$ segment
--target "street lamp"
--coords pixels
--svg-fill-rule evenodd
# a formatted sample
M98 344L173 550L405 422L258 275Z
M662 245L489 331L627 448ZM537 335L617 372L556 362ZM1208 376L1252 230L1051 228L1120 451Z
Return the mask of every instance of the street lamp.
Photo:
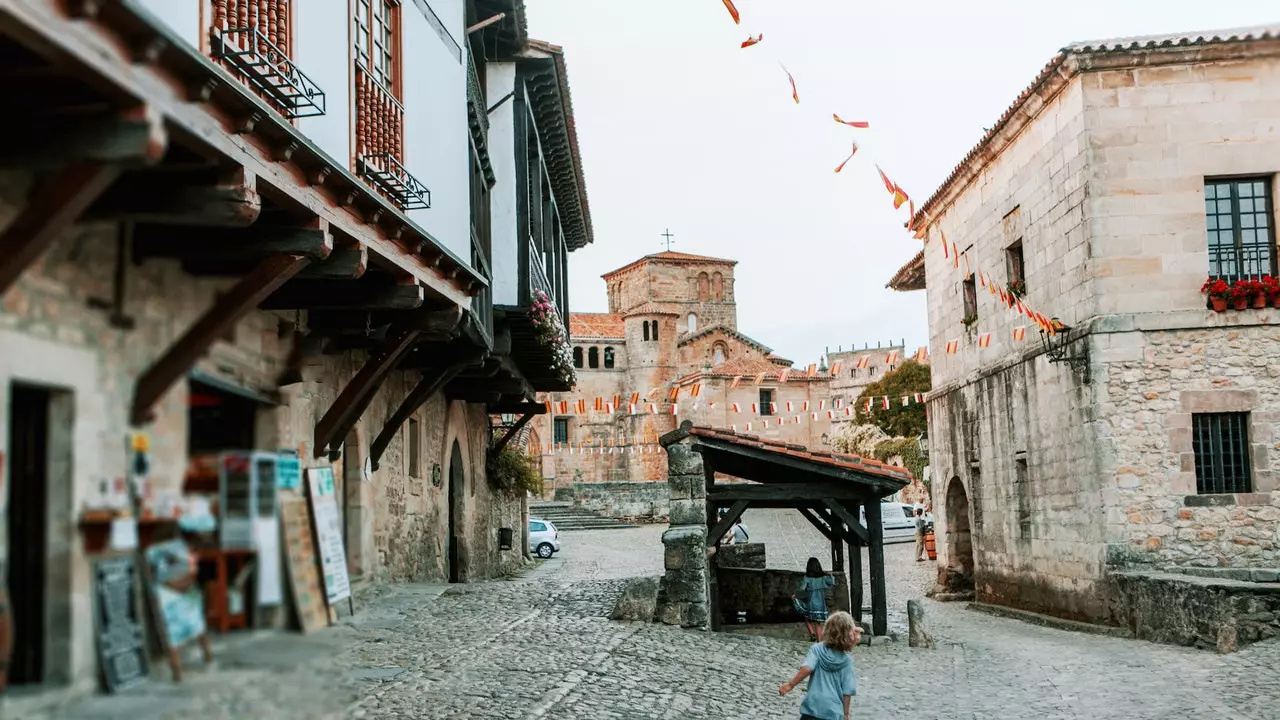
M1084 373L1084 382L1089 383L1088 351L1087 343L1084 347L1084 354L1079 356L1067 354L1068 347L1072 341L1070 334L1071 328L1062 323L1057 317L1050 318L1051 332L1044 329L1040 329L1040 338L1046 355L1051 363L1068 363L1073 369L1080 370Z

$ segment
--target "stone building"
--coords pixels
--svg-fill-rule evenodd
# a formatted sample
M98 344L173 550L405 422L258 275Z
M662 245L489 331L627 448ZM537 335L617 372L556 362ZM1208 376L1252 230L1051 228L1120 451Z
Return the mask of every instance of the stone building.
M564 314L567 253L593 240L563 52L528 38L520 0L469 0L438 16L423 3L272 2L269 14L257 3L186 0L129 0L105 4L31 0L0 7L0 50L6 59L5 92L26 99L10 109L11 132L0 140L0 564L6 571L17 637L9 679L36 706L51 694L96 688L93 563L101 556L87 538L111 490L143 477L141 541L177 522L151 501L187 492L209 459L225 451L297 452L304 468L334 469L349 570L356 581L475 581L521 564L525 503L494 488L485 474L494 414L542 412L535 393L571 388L573 369L537 338L532 296L539 289ZM149 466L139 464L130 439L144 437ZM469 35L467 28L501 13L500 19ZM501 543L502 528L515 529L514 547ZM297 496L272 484L263 495Z
M542 457L547 493L581 502L585 506L622 516L666 515L666 463L657 443L658 437L674 429L682 419L717 427L735 427L766 437L815 448L824 445L830 433L830 380L824 368L792 368L791 361L776 356L769 347L738 331L734 271L735 261L668 251L649 255L605 275L609 313L577 313L570 315L570 332L579 382L572 392L549 395L555 413L540 420L539 435L555 449ZM672 391L676 391L679 416L672 414ZM582 399L587 412L574 412L574 404Z
M861 349L851 348L845 351L841 345L833 354L828 347L826 360L831 368L831 392L833 401L838 405L845 405L855 401L867 386L881 379L887 372L891 372L906 359L916 359L915 351L906 356L905 341L883 345L877 341L877 348L870 348L868 343ZM857 421L855 417L840 413L834 420L836 433L844 423ZM927 365L928 357L920 359Z
M1156 638L1168 608L1136 613L1132 577L1179 568L1274 568L1280 565L1280 452L1280 365L1276 365L1278 308L1212 312L1200 290L1207 276L1230 280L1276 274L1276 177L1280 167L1280 127L1275 122L1280 86L1280 38L1275 27L1224 32L1111 40L1071 45L1055 56L920 210L914 221L930 225L924 250L894 277L892 288L927 291L934 389L928 399L931 458L939 531L940 583L953 588L974 584L978 600L1088 621L1134 626L1139 634ZM1053 336L1037 334L1036 325L981 288L987 282L1024 284L1026 303L1067 327ZM1215 641L1221 647L1236 642L1233 618ZM943 233L964 262L943 255ZM1174 641L1200 644L1205 639L1173 634Z

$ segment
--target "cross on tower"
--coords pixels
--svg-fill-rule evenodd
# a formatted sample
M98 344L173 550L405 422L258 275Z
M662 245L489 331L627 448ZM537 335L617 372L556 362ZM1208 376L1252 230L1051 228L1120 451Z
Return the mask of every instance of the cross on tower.
M671 239L675 236L667 228L662 235L665 239L664 241L666 245L666 250L670 252L671 245L674 241Z

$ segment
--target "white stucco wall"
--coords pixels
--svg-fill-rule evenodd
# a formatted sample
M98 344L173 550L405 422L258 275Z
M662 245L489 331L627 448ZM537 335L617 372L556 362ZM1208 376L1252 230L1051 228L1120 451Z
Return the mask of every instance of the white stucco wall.
M295 3L295 40L294 61L304 74L314 81L326 94L326 115L300 119L297 127L341 166L350 168L352 101L353 82L348 7L348 0L306 0L306 3Z
M517 167L515 159L515 104L513 99L508 99L490 115L489 150L496 179L491 195L492 265L494 280L494 303L501 305L518 305L519 271L518 258ZM493 105L513 91L515 82L515 63L488 63L486 71L487 103Z
M432 208L410 212L410 217L462 260L470 262L469 195L468 163L469 137L466 110L466 66L455 57L453 47L444 42L415 4L405 4L403 12L405 139L405 164L410 173L431 190ZM447 8L433 6L442 21L448 21L441 11Z

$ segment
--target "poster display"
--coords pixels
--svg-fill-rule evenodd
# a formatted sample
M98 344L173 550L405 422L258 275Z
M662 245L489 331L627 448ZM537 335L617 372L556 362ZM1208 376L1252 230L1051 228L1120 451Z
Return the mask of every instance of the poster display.
M327 600L330 605L350 597L351 591L344 546L342 521L337 500L335 480L332 467L307 469L309 496L315 523L318 548Z
M206 633L204 599L200 588L195 581L195 563L188 545L183 540L172 540L151 545L146 551L153 591L164 626L163 630L169 648L178 648Z

